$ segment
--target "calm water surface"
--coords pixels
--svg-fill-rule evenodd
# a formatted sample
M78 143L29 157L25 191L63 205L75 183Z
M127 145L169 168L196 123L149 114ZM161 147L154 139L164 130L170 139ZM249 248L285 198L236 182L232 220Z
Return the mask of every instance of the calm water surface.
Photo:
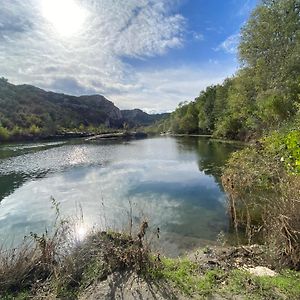
M160 137L149 139L125 142L102 141L96 142L73 141L61 142L6 145L0 146L0 237L3 243L16 243L31 232L42 232L54 222L55 214L50 200L53 196L60 204L60 211L65 216L79 216L83 210L85 228L90 228L94 226L120 228L128 225L130 206L132 207L133 220L137 223L146 218L149 222L153 233L158 226L161 231L160 248L167 253L176 255L193 248L215 242L220 231L226 231L228 224L225 205L225 196L220 183L220 169L232 151L237 150L237 146L213 141L205 138L185 138Z

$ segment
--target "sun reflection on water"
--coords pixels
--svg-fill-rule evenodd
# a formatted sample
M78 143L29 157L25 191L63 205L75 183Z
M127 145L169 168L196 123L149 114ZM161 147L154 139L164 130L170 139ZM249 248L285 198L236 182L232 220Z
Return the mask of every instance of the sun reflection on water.
M82 222L81 222L75 225L74 235L75 241L76 242L82 242L87 236L90 231L90 229L88 225Z
M85 163L87 161L87 157L86 152L84 147L76 147L69 155L68 160L71 165L76 165Z

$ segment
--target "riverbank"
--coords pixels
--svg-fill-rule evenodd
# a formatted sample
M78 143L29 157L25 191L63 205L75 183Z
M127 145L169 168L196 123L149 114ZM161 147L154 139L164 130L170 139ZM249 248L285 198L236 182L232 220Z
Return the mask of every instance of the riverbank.
M65 241L70 241L69 237L57 235L55 239L47 234L39 236L33 235L29 243L31 248L21 248L13 253L9 253L6 259L1 259L0 268L0 288L4 299L79 299L113 299L123 295L127 299L137 298L140 291L142 299L188 299L192 298L221 299L298 299L299 273L280 269L289 267L285 264L275 264L279 254L284 255L286 259L288 252L282 252L282 243L278 243L280 252L274 253L270 243L268 247L253 247L247 246L233 247L203 248L179 259L173 259L159 255L136 235L108 232L93 232L84 239L75 242L76 247L65 246ZM249 154L263 151L262 145L257 145L252 152L240 155L241 160L246 157L255 164L251 170L256 174L256 164L260 165L263 170L273 170L277 172L274 168L266 167L262 162L267 161L264 156L262 161L254 159ZM279 274L274 277L257 277L244 269L266 267ZM199 147L200 139L192 139L205 159L214 151L214 147L207 147L212 144L205 139ZM203 224L199 223L196 228L197 232L212 220L211 216L207 219L197 213L197 219L205 220ZM191 150L190 144L184 144L185 138L175 140L181 151L185 149ZM245 165L236 160L235 171L242 171L249 163ZM245 173L234 178L238 180L246 179L245 174L252 174L245 169ZM165 153L167 148L163 147L161 140L157 140L154 146L163 148ZM204 165L199 165L199 169L210 167L212 162L208 160ZM184 178L193 171L189 166L187 172L180 177ZM188 228L189 232L196 221L194 218ZM51 184L47 183L50 187L49 196L55 187ZM43 161L48 157L53 157L48 153L39 161ZM76 182L77 186L84 181L82 177ZM128 161L128 145L126 145L125 154ZM232 182L235 189L239 187L238 182ZM173 192L177 183L169 186ZM26 206L31 206L29 197L26 201ZM84 184L86 198L89 190ZM292 194L287 189L288 201ZM57 155L52 156L63 157L64 161L67 155ZM197 200L203 192L197 191ZM176 174L181 170L176 164ZM187 218L192 219L191 209ZM270 203L274 208L274 197ZM205 211L205 207L201 207L200 213ZM40 201L42 205L44 210L45 201ZM168 214L163 214L164 222ZM33 159L34 167L38 160ZM33 195L31 186L29 196ZM254 192L249 194L253 200ZM175 215L169 214L173 221ZM276 236L282 238L282 232ZM69 249L63 253L60 249L65 249ZM230 145L217 144L226 147ZM244 190L242 184L239 190ZM295 212L297 218L297 210L291 209ZM224 152L217 148L217 152ZM270 254L265 257L261 254ZM25 199L23 191L21 195ZM183 189L179 186L178 191ZM264 175L263 171L258 173ZM161 235L159 242L163 239Z
M5 139L0 140L0 143L8 143L27 142L50 141L66 140L70 139L79 138L85 138L90 137L95 135L94 133L84 132L75 132L69 131L71 132L65 132L53 134L30 134L14 136L11 136Z
M213 135L205 134L185 134L167 133L160 134L164 136L183 137L189 137L202 138L206 138L210 140L211 141L223 143L240 145L245 146L250 145L254 143L254 141L247 141L249 142L239 140L235 140L220 138Z
M96 135L94 135L85 139L85 141L91 141L113 139L136 139L147 138L148 136L149 135L143 132L130 132L126 131L124 132L108 133Z
M85 139L85 141L90 141L106 139L137 139L144 138L148 137L148 134L143 132L129 131L115 131L117 132L111 131L113 132L104 132L100 134L99 133L81 132L67 132L48 135L27 135L8 138L8 139L2 142L2 144L5 143L30 142L49 141L59 141L75 139ZM1 140L0 143L1 145Z
M32 235L31 248L27 244L12 253L7 254L5 259L2 253L0 263L0 293L1 299L105 299L220 299L299 299L300 293L300 274L294 271L282 270L271 271L271 266L266 259L266 250L259 246L231 247L217 247L200 249L186 256L175 259L160 256L158 252L152 252L145 238L148 223L144 221L135 236L125 233L93 231L82 242L70 243L66 223L57 229L53 236L41 235L43 236Z

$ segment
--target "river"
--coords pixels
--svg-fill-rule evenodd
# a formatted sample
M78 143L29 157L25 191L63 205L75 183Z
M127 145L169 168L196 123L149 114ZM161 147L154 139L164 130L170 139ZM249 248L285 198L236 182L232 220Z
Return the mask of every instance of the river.
M84 225L83 233L95 227L116 229L128 228L131 218L136 225L143 220L148 221L155 240L157 228L160 230L159 249L170 255L178 255L193 248L215 243L220 232L228 230L228 217L226 213L226 199L220 181L221 168L231 153L240 147L236 145L214 141L207 138L187 137L157 137L142 140L124 141L100 141L88 142L81 140L0 145L0 233L1 243L15 245L31 232L40 233L51 227L55 219L55 210L52 206L52 196L59 205L61 217L79 217Z

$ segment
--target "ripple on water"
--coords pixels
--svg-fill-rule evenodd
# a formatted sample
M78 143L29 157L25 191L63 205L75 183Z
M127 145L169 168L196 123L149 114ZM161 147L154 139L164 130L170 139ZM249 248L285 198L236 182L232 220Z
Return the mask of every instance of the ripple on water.
M51 206L50 195L61 203L61 211L66 215L76 216L78 212L78 204L82 206L85 220L91 227L95 224L104 227L123 227L128 225L129 201L133 208L133 220L137 223L146 217L150 222L152 231L159 227L167 249L177 252L205 241L215 241L219 231L226 229L227 224L226 211L224 207L224 196L213 167L220 167L230 152L234 150L218 144L210 144L207 140L164 138L157 138L139 141L98 144L79 143L75 144L69 143L0 160L0 194L3 198L0 213L0 236L9 233L17 239L31 231L40 232L53 221L54 216ZM1 192L2 182L9 188Z

